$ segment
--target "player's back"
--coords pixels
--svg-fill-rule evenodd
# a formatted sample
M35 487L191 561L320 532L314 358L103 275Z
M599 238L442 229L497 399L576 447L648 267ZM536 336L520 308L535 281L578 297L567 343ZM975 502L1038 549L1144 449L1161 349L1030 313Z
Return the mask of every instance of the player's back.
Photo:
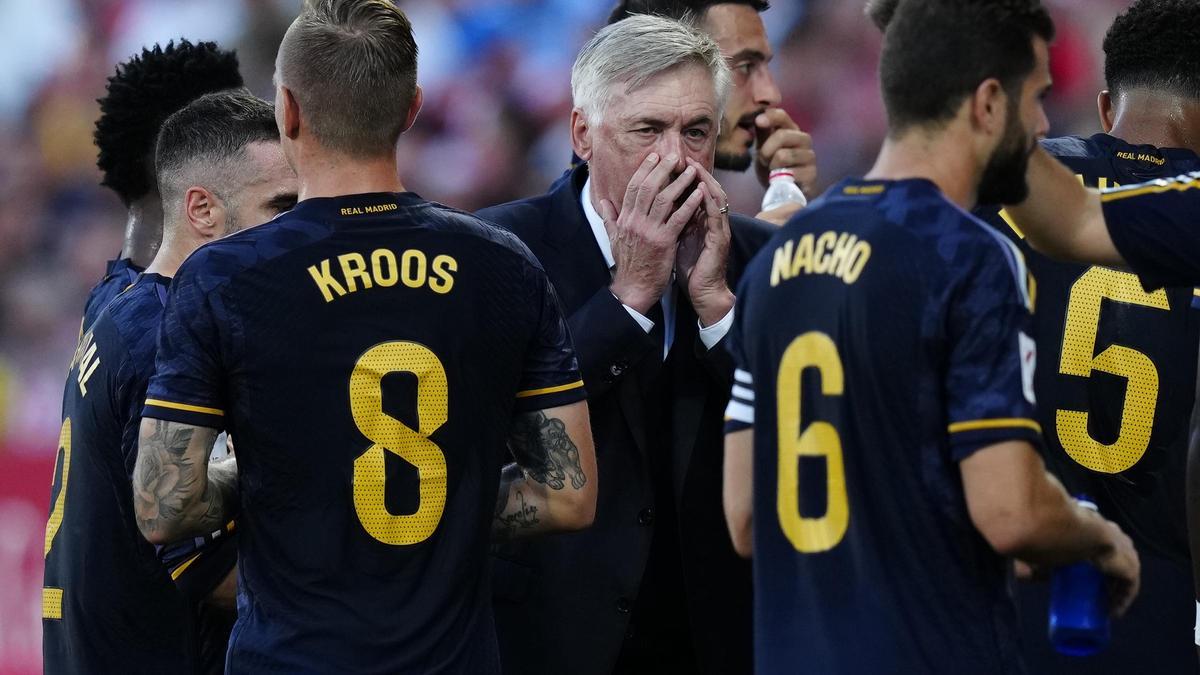
M228 666L232 672L499 672L485 570L504 443L517 398L553 408L556 392L578 390L579 381L528 383L523 374L540 369L526 359L552 295L544 274L517 240L482 221L406 193L305 200L272 222L203 247L180 269L171 303L199 302L208 308L200 319L168 310L158 368L146 412L193 409L195 424L227 427L236 443L241 494L239 619L232 638ZM188 391L188 374L164 373L175 331L196 331L211 350L194 369L220 368L220 391Z
M997 440L1036 439L1030 404L1022 393L1019 328L1027 321L1020 256L997 235L943 198L932 183L922 180L887 182L850 180L837 185L782 230L752 264L740 289L733 346L739 370L733 398L754 406L754 545L757 673L792 673L799 664L818 673L931 672L1020 673L1016 617L1006 590L1005 564L974 528L967 512L958 461Z
M1046 465L1072 493L1087 495L1132 537L1141 555L1143 581L1140 598L1114 632L1113 644L1101 658L1083 660L1055 655L1045 633L1049 590L1038 586L1021 587L1018 595L1026 625L1026 651L1033 667L1054 672L1121 673L1137 668L1160 673L1199 673L1192 645L1192 577L1186 525L1185 481L1190 415L1194 401L1200 322L1193 288L1169 288L1146 293L1138 277L1127 271L1053 260L1032 250L1014 228L994 215L990 221L1023 249L1037 286L1034 319L1039 355L1035 378ZM1130 144L1103 133L1086 138L1068 137L1043 140L1045 149L1065 164L1089 187L1108 188L1172 177L1200 169L1200 157L1191 151Z
M1190 412L1194 398L1200 324L1191 287L1145 292L1136 275L1129 272L1053 260L1033 251L1009 228L1003 228L1026 249L1029 267L1038 283L1035 318L1040 356L1036 377L1039 418L1045 430L1047 465L1072 492L1087 494L1142 547L1186 565L1190 559L1185 519L1184 482ZM1108 188L1139 183L1200 170L1200 157L1188 150L1132 145L1102 133L1088 138L1069 137L1046 140L1043 147L1067 165L1090 187Z
M137 378L131 372L152 369L154 337L166 292L166 279L149 274L112 302L82 337L71 365L64 395L64 412L47 533L43 607L44 657L46 673L129 673L192 672L190 621L187 606L151 545L139 534L134 516L130 476L135 458L137 425L124 422L138 419L148 372ZM143 383L141 389L129 386L134 380Z

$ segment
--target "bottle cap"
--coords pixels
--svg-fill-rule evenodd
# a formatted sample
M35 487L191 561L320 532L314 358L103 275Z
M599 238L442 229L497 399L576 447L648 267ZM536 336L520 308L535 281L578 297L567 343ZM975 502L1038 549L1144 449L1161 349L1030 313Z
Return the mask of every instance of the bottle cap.
M792 169L788 168L773 169L769 174L769 181L773 181L777 178L786 176L786 177L794 179L794 173Z

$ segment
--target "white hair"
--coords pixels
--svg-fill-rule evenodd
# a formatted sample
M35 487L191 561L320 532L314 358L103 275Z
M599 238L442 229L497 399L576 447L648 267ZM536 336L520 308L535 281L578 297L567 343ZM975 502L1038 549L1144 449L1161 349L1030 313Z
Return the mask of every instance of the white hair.
M614 85L624 85L626 93L636 90L661 73L683 64L692 63L706 67L712 76L718 113L724 110L732 84L730 70L713 38L689 23L653 15L636 14L601 29L580 52L572 68L571 85L574 105L579 108L590 123L595 124L601 119L612 97Z

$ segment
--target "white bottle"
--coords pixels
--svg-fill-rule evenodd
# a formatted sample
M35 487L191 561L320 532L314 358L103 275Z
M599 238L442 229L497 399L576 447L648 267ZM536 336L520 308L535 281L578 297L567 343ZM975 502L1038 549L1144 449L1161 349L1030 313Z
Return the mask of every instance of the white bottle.
M807 205L808 201L801 189L797 184L793 173L791 169L784 168L772 170L769 175L769 185L762 202L762 211L770 211L793 202L798 204L802 207Z

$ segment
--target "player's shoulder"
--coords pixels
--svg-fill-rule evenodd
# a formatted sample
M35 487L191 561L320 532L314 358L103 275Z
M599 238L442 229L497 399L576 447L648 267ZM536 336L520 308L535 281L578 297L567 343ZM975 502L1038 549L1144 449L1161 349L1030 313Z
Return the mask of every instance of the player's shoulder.
M1043 149L1052 155L1060 159L1092 159L1103 155L1105 151L1100 136L1085 137L1079 136L1066 136L1060 137L1043 139L1040 143Z
M481 214L474 214L435 202L429 202L428 207L436 217L432 222L433 228L449 233L471 238L484 248L509 254L515 259L541 269L540 264L530 250L517 234L488 219Z
M106 343L119 350L135 364L152 364L156 348L156 340L166 301L170 280L155 274L142 274L132 285L119 295L99 314L93 327L100 343Z

